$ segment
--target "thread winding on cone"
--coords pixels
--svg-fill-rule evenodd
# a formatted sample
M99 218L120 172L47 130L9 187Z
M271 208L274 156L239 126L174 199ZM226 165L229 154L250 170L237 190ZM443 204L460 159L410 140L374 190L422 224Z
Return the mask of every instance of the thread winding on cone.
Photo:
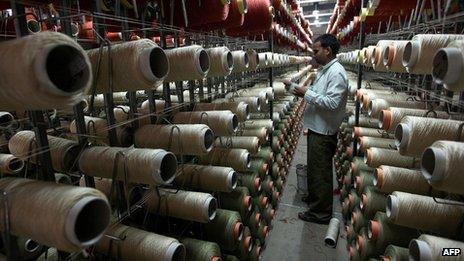
M188 46L171 49L166 51L167 56L170 64L170 69L169 73L164 80L164 82L171 82L189 80L201 79L205 77L210 69L210 58L208 54L201 46L197 45Z

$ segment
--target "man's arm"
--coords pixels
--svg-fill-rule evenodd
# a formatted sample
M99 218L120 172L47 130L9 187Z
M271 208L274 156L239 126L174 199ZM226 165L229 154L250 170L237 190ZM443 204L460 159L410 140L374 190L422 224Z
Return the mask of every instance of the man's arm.
M338 73L333 76L329 76L329 80L326 95L319 94L309 89L305 91L304 98L309 104L312 104L319 108L332 111L338 108L344 96L347 91L346 83L342 74Z

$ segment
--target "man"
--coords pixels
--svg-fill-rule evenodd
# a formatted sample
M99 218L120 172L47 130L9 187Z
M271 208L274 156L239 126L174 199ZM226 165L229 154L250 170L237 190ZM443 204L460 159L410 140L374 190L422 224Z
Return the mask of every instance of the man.
M337 132L345 115L345 109L347 100L348 88L348 81L345 70L335 57L339 50L340 46L336 38L332 35L328 34L324 34L316 39L313 44L314 58L316 62L322 66L311 86L299 86L286 79L282 81L289 86L295 96L303 97L308 104L307 110L305 113L305 124L308 128L307 145L307 169L308 197L303 199L308 203L309 210L298 214L299 218L305 221L323 224L328 224L332 216L332 205L333 197L332 193L333 181L332 159L336 150L337 138Z

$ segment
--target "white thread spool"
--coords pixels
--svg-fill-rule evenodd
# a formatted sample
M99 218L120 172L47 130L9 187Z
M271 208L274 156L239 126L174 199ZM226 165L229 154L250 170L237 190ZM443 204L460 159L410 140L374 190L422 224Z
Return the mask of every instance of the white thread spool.
M371 118L363 116L360 116L359 119L359 127L377 128L379 123L378 119ZM348 121L348 125L352 127L355 126L355 116L353 115L349 117Z
M243 129L237 132L237 135L240 136L251 136L259 138L261 144L265 144L266 140L267 142L269 138L269 133L272 133L265 127L260 127L262 128L247 129Z
M232 51L232 55L234 63L234 67L232 71L233 72L235 73L247 71L249 67L249 57L247 53L247 52L240 50L236 51Z
M228 48L224 46L220 47L216 47L207 49L206 50L210 58L211 64L210 69L207 76L212 77L226 76L231 73L234 66L234 62L232 54Z
M213 103L232 102L243 102L249 105L250 111L251 112L260 112L261 110L261 104L262 106L263 102L260 97L232 97L228 99L218 99L213 101Z
M354 127L353 130L353 138L366 137L386 138L391 139L389 138L393 138L393 134L392 134L376 128Z
M337 218L332 218L330 221L324 240L325 244L335 248L337 244L339 232L340 222L341 221Z
M207 125L201 124L188 124L166 125L153 125L149 124L141 127L134 133L134 146L140 148L164 149L172 152L176 154L191 155L200 155L208 153L212 149L214 142L214 135L211 129Z
M449 141L437 141L425 150L422 156L422 173L423 175L435 189L446 191L452 193L463 194L463 189L464 180L462 176L462 171L464 168L464 143Z
M184 246L176 239L138 229L120 224L115 224L110 227L106 233L112 237L109 237L103 237L95 246L95 251L102 254L109 254L109 257L114 258L119 258L122 260L142 260L165 261L169 260L176 261L180 261L185 259L186 251ZM112 238L113 237L122 239L115 242Z
M216 136L229 136L233 134L237 130L238 126L238 119L235 114L228 110L224 110L220 111L204 111L184 112L180 112L175 114L172 120L173 123L180 124L204 124L208 125Z
M445 47L451 42L455 40L463 40L464 36L460 35L442 34L418 34L413 37L410 42L406 44L402 60L404 65L409 73L418 74L432 74L432 66L434 54L441 48Z
M175 182L180 185L202 190L209 191L226 192L230 192L236 188L238 178L236 173L233 169L229 167L211 166L207 166L188 164L183 164L178 167L176 178L175 177Z
M262 119L262 120L257 119L253 120L248 120L243 123L243 128L246 129L254 129L262 127L264 127L266 128L268 132L270 132L274 131L274 122L271 120Z
M464 48L463 49L464 42L462 39L457 41L453 41L444 48L440 49L435 55L433 59L433 64L432 75L436 83L443 84L446 89L453 91L459 91L463 90L464 80L463 74L464 66L464 58L463 54Z
M30 238L43 245L52 246L64 251L74 252L94 244L101 238L109 223L110 209L106 197L100 192L94 189L71 186L20 178L1 178L0 187L8 197L8 212L10 231L13 235ZM1 230L5 230L4 225L5 209L0 210Z
M399 191L422 195L428 195L430 191L430 186L422 175L422 171L418 170L409 169L383 165L378 167L375 171L373 185L380 191L384 193L391 193L394 191Z
M422 152L435 141L440 140L464 140L464 132L458 133L460 125L464 123L464 122L444 119L424 118L420 117L407 116L402 119L400 124L396 127L395 134L396 144L400 154L417 157L422 156Z
M402 40L400 41L394 41L384 49L383 56L382 54L383 59L383 63L387 68L389 71L403 73L407 72L406 68L403 66L402 61L403 55L405 48L405 47L408 42L409 41Z
M375 71L387 71L387 69L383 62L383 56L384 49L388 47L392 42L393 41L387 40L379 40L375 48L372 49L371 60L372 65Z
M226 137L222 136L219 137L217 137L214 143L214 147L219 148L239 148L248 150L251 154L253 154L258 153L261 147L261 143L258 137L235 136Z
M174 180L177 167L177 160L174 154L160 149L147 149L129 148L107 147L101 147L95 146L83 150L80 156L78 164L80 170L88 175L107 178L112 178L115 172L117 180L125 180L127 175L128 182L156 185L163 185L171 183Z
M236 149L218 148L214 148L206 155L200 156L199 160L199 164L204 164L202 165L208 164L216 166L221 166L230 167L237 171L244 172L248 170L250 166L250 162L251 160L250 155L248 151L244 149Z
M127 104L129 101L126 95L128 93L126 92L114 92L113 95L113 100L115 105L118 105ZM105 106L104 99L104 95L102 94L96 94L94 98L94 107L98 108L103 107ZM90 104L91 99L91 95L88 95L85 100L87 101L87 104Z
M200 111L221 110L229 110L235 114L236 114L239 122L243 122L249 118L250 109L248 104L244 102L226 102L222 103L195 103L195 108L194 106L193 111Z
M407 227L414 228L439 234L440 235L454 237L459 233L462 223L462 218L464 214L464 207L457 202L443 199L438 200L443 203L438 203L431 197L418 195L396 191L387 197L387 204L386 213L388 217L393 223Z
M457 257L445 256L443 254L445 249L464 249L464 243L460 241L453 240L446 238L440 237L424 234L422 234L418 239L414 239L410 241L409 248L409 260L414 261L433 261L459 260L463 259L461 257Z
M368 115L372 117L378 117L382 110L390 109L388 108L392 107L403 107L408 108L425 109L426 107L426 103L424 102L419 101L415 101L413 97L401 97L389 98L385 97L381 99L375 99L371 101L370 102L368 108Z
M95 117L85 116L84 119L86 127L87 133L89 135L96 136L91 138L91 139L101 143L107 144L109 143L108 132L109 129L107 125L107 121L104 119ZM123 127L112 127L116 129L116 133L118 144L122 146L129 146L132 142L132 138L127 129ZM77 134L76 122L74 119L70 124L69 128L71 133Z
M267 54L265 53L258 53L259 61L259 68L266 68L268 67L268 63Z
M49 32L43 32L9 41L3 41L0 45L0 61L14 61L14 63L4 62L0 64L0 91L0 110L22 110L26 109L39 110L54 108L67 108L72 106L83 99L82 94L88 90L92 81L92 71L88 57L80 45L71 38L61 33ZM24 68L28 68L28 73L24 73Z
M405 116L413 116L424 117L439 118L446 119L450 117L450 115L444 111L433 111L431 112L427 110L419 109L405 108L395 107L391 107L386 110L382 110L379 115L379 127L390 132L392 131L394 132L397 126Z
M156 45L157 44L147 38L135 41L130 41L112 45L110 49L104 47L100 57L100 48L87 51L93 68L99 67L99 74L93 77L98 77L96 83L96 89L97 93L107 93L113 91L134 91L142 89L152 89L156 82L161 82L168 74L170 70L170 62L164 50ZM109 73L109 56L111 56L112 64L112 72L113 90L109 89L108 81Z
M171 49L166 51L167 56L170 64L170 69L169 73L164 80L164 82L170 82L190 80L203 79L207 74L210 68L210 58L208 54L201 46L197 45L188 46Z
M159 195L155 190L149 191L145 196L147 199L145 204L148 210L153 213L158 215L174 217L186 220L194 221L202 223L207 223L214 219L216 215L217 203L216 199L211 194L198 192L158 188Z
M394 166L398 167L409 168L414 168L419 166L419 160L413 157L405 156L401 155L398 151L394 150L378 148L372 147L374 148L367 149L364 160L366 164L370 167L376 168L382 165Z
M391 139L378 138L365 136L366 137L361 137L359 138L358 149L360 152L365 152L367 149L372 147L390 149L395 149L395 140Z

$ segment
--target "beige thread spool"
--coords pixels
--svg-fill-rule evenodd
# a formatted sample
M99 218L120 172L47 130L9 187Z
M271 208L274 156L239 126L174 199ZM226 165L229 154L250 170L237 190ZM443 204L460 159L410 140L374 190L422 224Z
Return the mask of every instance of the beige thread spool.
M103 237L95 246L95 251L104 254L109 254L111 258L121 258L121 260L130 260L130 259L143 261L154 260L162 261L167 260L179 261L184 260L186 253L185 247L176 239L138 229L120 224L114 224L108 229L107 234L113 237L121 239L122 240L115 240L110 237Z
M365 98L369 98L370 95L374 96L377 95L383 95L390 94L394 91L382 86L380 89L368 89L364 88L360 89L356 89L355 94L355 100L360 100L358 101L363 102ZM369 101L368 99L365 103L360 106L367 106ZM366 95L366 97L363 96Z
M187 124L165 125L150 125L141 126L134 134L134 146L140 148L165 149L177 154L192 155L200 155L207 154L212 149L214 142L214 135L211 129L206 124Z
M110 50L105 46L100 56L100 48L94 49L87 51L93 68L99 68L99 74L93 77L97 77L96 84L96 89L97 93L108 93L112 91L134 91L142 89L152 89L157 82L161 82L167 76L170 71L170 62L164 50L148 39L140 39L142 40L124 42L119 44L112 45ZM109 89L108 81L109 73L109 56L111 56L112 64L112 72L113 90Z
M408 72L414 74L431 74L432 70L432 66L434 54L441 48L445 47L451 42L455 40L463 40L464 38L462 35L442 34L418 34L413 37L410 42L406 44L402 60L403 64L407 69Z
M379 124L379 123L378 119L370 118L371 117L360 116L359 119L359 125L357 126L361 127L376 128L377 128ZM355 119L354 115L353 115L349 117L348 121L348 125L352 127L355 126Z
M182 187L186 186L188 188L198 189L207 191L228 192L233 191L236 187L238 178L236 173L233 169L228 167L212 166L207 166L188 164L183 164L178 166L178 175L176 175L175 182Z
M243 129L238 131L237 134L239 136L246 136L257 137L260 141L261 144L265 144L266 140L267 142L269 138L269 133L270 133L266 127L260 127L262 128L247 129Z
M253 71L257 70L259 63L259 58L258 54L255 50L251 49L249 49L246 51L249 59L249 66L248 71Z
M229 110L233 113L236 114L239 122L242 122L248 119L249 117L250 112L250 108L248 104L244 102L226 102L222 103L195 103L195 105L193 109L193 111L201 111L222 110Z
M220 246L216 243L190 238L183 237L179 241L185 246L186 252L186 256L188 256L188 259L194 261L201 261L205 260L216 261L221 261L221 255Z
M287 95L287 92L288 90L285 84L281 82L274 82L273 85L274 95L277 97L281 97Z
M241 90L236 92L232 92L228 94L227 94L225 98L230 100L233 101L248 101L243 99L245 97L257 97L258 107L253 107L253 112L264 111L267 106L268 108L269 101L269 97L268 93L264 90L253 91L253 89L246 90L245 88L245 90ZM254 99L250 101L254 102Z
M224 46L220 47L217 47L205 49L209 56L211 64L210 69L207 76L210 77L228 76L231 73L234 66L234 62L232 54L228 48Z
M464 214L464 207L458 204L460 202L440 199L441 204L436 202L432 197L418 195L396 191L387 197L387 203L386 212L389 219L395 224L431 232L444 236L455 237L460 231L462 222L462 218Z
M254 154L260 151L261 145L259 138L255 137L239 136L232 136L230 137L217 137L214 143L214 147L219 148L232 148L247 149L250 154Z
M402 40L400 41L394 41L384 49L383 58L383 63L389 71L394 72L404 73L408 71L406 69L403 65L402 62L402 58L404 53L405 47L408 42L409 41Z
M418 239L414 239L410 241L409 248L409 256L410 260L416 261L425 260L435 260L439 261L452 260L459 260L463 258L457 257L444 256L444 250L449 248L454 249L461 249L464 247L464 243L460 241L453 240L446 238L439 237L426 234L422 234Z
M248 151L244 149L238 149L232 148L234 149L222 148L213 148L207 155L203 155L199 157L199 164L209 164L217 166L221 166L230 167L237 171L247 171L250 166L250 162L251 160L250 155Z
M201 46L197 45L192 45L188 46L171 49L166 51L170 66L170 70L168 74L164 80L164 82L170 82L201 79L204 78L207 74L210 68L210 58L208 54Z
M48 135L47 135L50 151L53 169L57 171L64 172L70 171L72 168L79 152L78 143L73 141ZM35 163L38 163L37 154L40 154L43 149L38 148L35 137L35 133L32 131L20 131L13 136L8 143L8 147L11 153L24 161L28 159Z
M274 124L272 120L263 119L261 120L257 119L259 120L248 120L243 123L243 128L246 129L254 129L262 127L264 127L270 132L274 131Z
M397 98L392 99L385 97L382 99L377 99L370 101L370 102L368 110L368 115L371 117L375 117L377 118L381 111L384 110L388 109L391 107L401 107L421 109L426 109L426 103L424 102L412 100L407 100L411 97L405 98L406 97L401 98L395 97Z
M359 138L358 149L360 152L364 152L369 148L373 147L389 149L395 149L395 140L393 139L389 139L372 137L364 136L366 137L361 137Z
M361 108L365 109L369 109L371 105L370 106L370 102L376 99L383 99L391 101L391 100L395 101L400 100L405 100L410 96L404 93L397 93L395 94L391 91L381 91L375 90L375 92L371 91L367 92L365 92L361 95L361 99L362 105L361 103Z
M378 148L372 147L374 148L367 149L365 157L365 162L369 167L376 168L381 165L385 165L398 167L409 168L414 168L419 167L420 161L419 159L414 157L406 156L401 155L398 151L394 150Z
M433 64L432 75L436 83L443 84L445 88L451 91L460 91L464 88L462 86L464 83L464 77L462 77L463 71L463 50L464 40L459 40L457 41L453 41L444 48L440 49L435 55L433 59Z
M371 63L375 71L387 71L387 69L383 62L383 56L384 49L388 47L392 42L393 41L387 40L379 40L375 48L372 49L371 59Z
M104 119L95 117L85 116L84 119L88 135L92 135L91 139L99 143L109 144L108 131L107 121ZM125 147L132 145L132 138L127 128L121 127L114 127L116 130L116 135L118 144ZM77 134L76 122L73 120L69 127L71 133Z
M225 99L219 99L213 100L213 103L233 102L243 102L249 105L250 112L260 112L261 110L261 105L262 103L261 98L257 97L234 97L236 96Z
M430 191L430 186L422 175L422 173L420 170L416 170L383 165L378 167L375 171L373 184L380 192L387 193L391 193L394 191L399 191L422 195L428 195Z
M91 245L97 242L103 234L109 223L110 209L106 197L100 192L94 189L63 185L47 182L18 178L2 178L0 182L0 188L6 193L8 205L8 215L11 235L30 238L43 245L52 246L64 251L73 252ZM1 208L0 219L5 217L5 209ZM4 220L2 220L0 227L4 231Z
M232 71L233 72L235 73L247 71L249 67L249 58L247 52L240 50L236 51L232 51L232 55L234 64L234 67Z
M214 219L216 215L217 201L211 194L198 192L157 188L159 189L149 191L146 195L147 199L145 204L147 209L152 213L158 215L167 216L204 223L208 223Z
M380 130L376 128L355 127L354 127L353 130L353 138L357 138L366 136L368 137L385 138L389 139L393 138L393 134Z
M233 134L237 129L238 125L238 119L235 114L228 110L222 111L206 111L184 112L180 112L175 114L172 120L173 123L178 124L204 124L208 125L216 136L229 136Z
M464 180L462 177L462 172L464 165L464 143L449 141L435 141L430 147L426 148L422 156L422 174L434 188L440 190L458 194L463 194L462 185L464 184Z
M3 62L0 66L1 77L0 90L0 98L1 102L0 109L5 110L20 110L29 109L38 110L54 108L69 108L84 98L82 94L88 90L92 81L92 69L87 55L80 45L71 38L61 33L49 32L44 32L8 41L3 41L0 46L0 56L2 61L16 61L12 63ZM28 68L29 73L24 74L24 68Z
M126 93L128 92L114 92L113 95L113 100L115 105L121 105L126 104L129 102L127 96L126 98ZM105 106L104 99L104 95L102 94L98 94L94 96L94 107L97 108L101 108ZM91 95L87 95L85 98L86 103L89 104L91 103Z
M391 107L386 110L382 110L379 115L379 127L390 132L394 132L397 126L405 116L409 116L426 117L447 119L450 118L450 115L444 111L433 111L431 112L427 110L419 109L405 108L395 107Z
M119 148L117 147L103 147L95 146L83 150L78 162L79 169L88 175L107 178L112 178L114 174L117 180L125 180L127 174L127 181L133 183L138 183L155 185L170 184L174 179L177 166L177 160L174 154L160 149Z
M21 172L23 169L25 165L24 161L17 157L11 154L0 154L0 171L5 174L10 174L15 175Z
M420 157L425 149L437 140L464 140L464 132L458 133L460 126L464 122L452 120L444 119L423 118L421 117L405 116L395 130L395 136L396 144L400 154L409 156Z

